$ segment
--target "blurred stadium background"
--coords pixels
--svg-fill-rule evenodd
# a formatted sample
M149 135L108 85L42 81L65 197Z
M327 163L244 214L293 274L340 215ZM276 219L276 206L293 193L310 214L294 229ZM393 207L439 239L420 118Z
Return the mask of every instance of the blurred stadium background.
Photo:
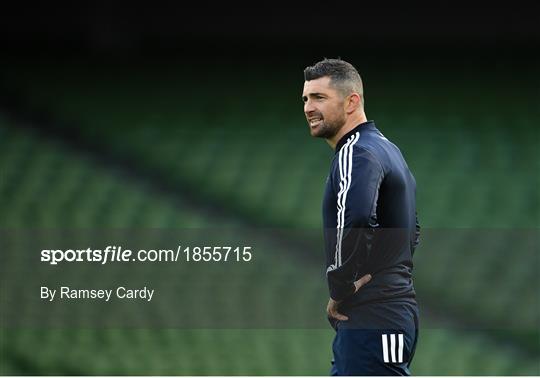
M301 109L302 69L324 57L341 57L357 66L365 82L367 116L401 148L418 182L418 211L425 236L415 256L416 287L423 317L419 343L412 370L415 375L540 375L540 236L540 135L540 84L537 27L528 13L498 9L491 13L482 10L425 17L403 8L390 15L382 9L371 9L357 20L352 15L314 23L306 12L266 12L263 6L255 18L182 13L173 6L124 12L122 7L100 3L55 12L46 7L3 14L0 91L0 226L3 230L33 228L198 228L243 224L271 227L312 229L320 226L320 201L332 152L323 141L310 139ZM13 375L327 375L331 356L332 329L218 329L14 329L0 328L0 374ZM296 274L317 281L312 265L298 265ZM322 248L313 252L313 265L323 264ZM285 268L278 263L267 270L279 272Z

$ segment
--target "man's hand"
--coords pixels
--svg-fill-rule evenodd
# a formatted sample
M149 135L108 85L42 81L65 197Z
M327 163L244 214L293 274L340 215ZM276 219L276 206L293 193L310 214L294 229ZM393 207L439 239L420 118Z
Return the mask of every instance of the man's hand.
M330 318L334 318L341 321L345 321L348 320L348 317L338 312L338 308L340 301L336 301L330 297L327 307L327 313ZM370 274L366 274L358 280L354 282L355 288L355 293L363 286L373 278Z

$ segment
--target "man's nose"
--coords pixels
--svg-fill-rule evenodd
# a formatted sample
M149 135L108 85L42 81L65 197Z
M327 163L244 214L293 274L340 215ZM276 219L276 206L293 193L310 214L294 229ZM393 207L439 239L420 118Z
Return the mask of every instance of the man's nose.
M314 111L315 109L311 101L306 101L304 104L304 111L306 114Z

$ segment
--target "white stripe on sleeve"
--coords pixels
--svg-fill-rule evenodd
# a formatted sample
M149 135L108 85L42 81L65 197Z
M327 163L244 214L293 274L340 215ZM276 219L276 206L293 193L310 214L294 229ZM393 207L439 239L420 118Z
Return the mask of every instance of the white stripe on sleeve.
M353 147L360 137L360 133L358 132L350 137L346 144L339 152L338 161L340 176L340 189L337 200L337 234L335 258L335 269L342 265L341 250L346 207L346 202L347 194L352 182L352 167Z

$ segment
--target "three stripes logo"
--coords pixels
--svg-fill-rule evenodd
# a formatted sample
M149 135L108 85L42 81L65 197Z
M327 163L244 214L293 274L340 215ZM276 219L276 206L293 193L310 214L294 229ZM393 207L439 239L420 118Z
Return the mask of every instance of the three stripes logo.
M404 341L403 334L382 334L382 339L383 359L385 363L403 363L403 355ZM397 342L395 341L397 337Z

